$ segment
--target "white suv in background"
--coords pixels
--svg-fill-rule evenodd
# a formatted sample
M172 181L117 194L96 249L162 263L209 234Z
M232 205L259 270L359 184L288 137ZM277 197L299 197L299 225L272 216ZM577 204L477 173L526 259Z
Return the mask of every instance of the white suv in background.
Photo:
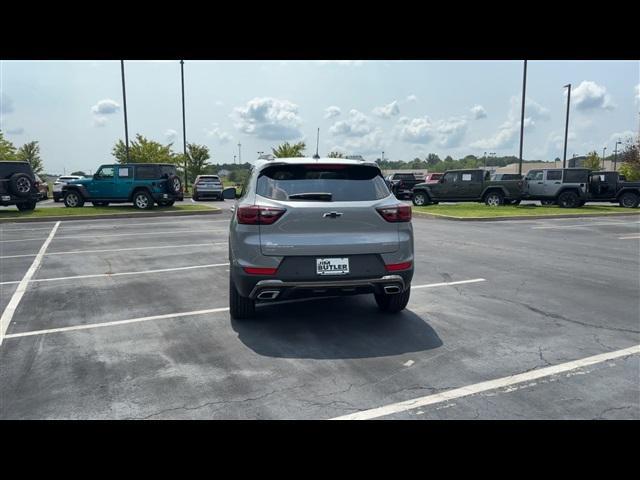
M53 196L54 202L59 202L62 198L62 187L68 183L69 181L83 178L85 177L72 175L68 175L66 176L61 176L54 182L53 187Z

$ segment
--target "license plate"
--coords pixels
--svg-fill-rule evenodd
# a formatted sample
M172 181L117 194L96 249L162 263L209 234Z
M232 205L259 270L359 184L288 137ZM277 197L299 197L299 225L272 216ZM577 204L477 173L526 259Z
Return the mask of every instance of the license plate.
M316 261L317 275L345 275L349 274L349 258L317 258Z
M10 201L10 196L3 196L0 198L4 201Z

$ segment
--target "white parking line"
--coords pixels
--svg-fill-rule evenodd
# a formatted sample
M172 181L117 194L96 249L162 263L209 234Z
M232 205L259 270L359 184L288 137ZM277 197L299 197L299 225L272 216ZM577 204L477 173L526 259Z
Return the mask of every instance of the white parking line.
M53 238L60 224L59 220L52 229L49 235L41 247L39 252L34 260L32 264L23 277L0 318L0 345L3 343L4 335L25 292L29 282L38 269L46 250Z
M187 229L185 230L159 231L151 232L128 233L110 234L75 235L59 236L55 239L65 239L90 238L118 237L119 236L134 236L157 235L179 234L213 232L226 232L229 230L223 229L209 229L195 230ZM43 240L44 237L38 237L36 238L17 239L5 240L0 240L1 243Z
M30 280L30 283L41 282L46 282L68 280L94 278L98 278L122 276L148 274L169 272L208 268L226 266L230 263L222 263L220 264L212 264L200 265L162 269L142 271L124 272L115 273L97 274L82 275L76 276L58 277L38 279L34 279ZM0 285L14 284L16 283L21 283L17 281L9 281L5 282L1 282Z
M428 288L438 287L443 286L448 286L465 284L472 283L483 282L487 280L483 278L475 278L477 279L463 280L464 281L446 282L438 283L412 286L411 289Z
M88 250L77 250L71 251L51 252L45 253L46 256L55 255L80 254L89 253L119 252L124 251L155 249L178 248L200 247L205 246L224 245L228 242L215 242L213 243L190 244L159 246L137 247L114 249ZM36 254L22 254L20 255L0 256L0 259L4 259L28 257L36 256Z
M429 405L445 402L452 400L533 380L566 372L611 360L640 353L640 344L625 349L609 352L561 364L484 382L462 387L431 395L345 415L331 419L334 420L368 420L390 415Z
M219 312L227 311L230 309L229 308L220 308L194 311L170 314L142 317L132 319L99 323L49 329L34 331L12 334L6 335L5 338L14 338L52 333L71 331L105 327L157 320L172 318L178 318L188 316L200 315Z
M619 225L638 224L640 221L631 221L627 222L598 222L588 223L573 225L553 225L530 227L533 229L551 229L574 228L587 227L596 226Z
M634 236L630 236L618 237L618 239L625 240L636 239L640 239L640 235L632 235Z

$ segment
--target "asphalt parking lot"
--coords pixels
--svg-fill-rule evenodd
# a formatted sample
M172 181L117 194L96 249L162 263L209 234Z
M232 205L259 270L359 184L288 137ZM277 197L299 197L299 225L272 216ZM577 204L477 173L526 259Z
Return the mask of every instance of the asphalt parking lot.
M331 419L350 415L383 419L640 419L640 357L636 348L640 343L640 219L634 217L487 222L457 222L414 217L416 269L409 307L396 317L379 313L373 299L368 296L301 301L260 307L257 319L233 322L228 315L227 229L231 202L212 202L226 211L214 216L0 224L0 313L7 329L0 348L0 419ZM597 361L584 361L600 354Z

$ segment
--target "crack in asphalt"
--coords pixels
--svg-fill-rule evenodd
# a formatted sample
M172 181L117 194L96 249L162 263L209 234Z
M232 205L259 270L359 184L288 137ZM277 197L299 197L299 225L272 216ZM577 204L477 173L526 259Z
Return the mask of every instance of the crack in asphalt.
M533 312L541 315L547 318L573 323L588 327L599 329L631 333L640 333L640 330L627 329L623 328L609 327L600 325L596 325L576 320L554 313L545 311L530 305L526 303L499 297L494 297L487 295L479 295L479 296L495 300L499 300L522 306Z
M209 406L216 405L224 405L236 403L243 403L253 401L260 400L274 394L307 386L307 384L302 384L291 387L276 389L256 397L250 397L239 400L226 400L207 402L196 406L190 407L184 405L179 407L175 407L164 409L143 417L131 417L125 419L129 420L143 420L172 411L182 410L193 411Z
M598 416L593 418L593 420L604 420L603 415L604 415L608 412L618 410L622 410L635 408L638 406L626 406L624 407L616 407L608 408L602 411Z

